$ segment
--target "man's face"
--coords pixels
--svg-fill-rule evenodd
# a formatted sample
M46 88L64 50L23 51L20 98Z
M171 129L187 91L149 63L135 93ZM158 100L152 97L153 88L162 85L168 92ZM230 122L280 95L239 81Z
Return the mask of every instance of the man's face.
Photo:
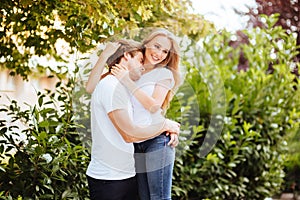
M137 52L133 57L129 56L128 61L128 65L129 75L132 80L135 81L139 79L141 77L143 69L143 56L142 52Z

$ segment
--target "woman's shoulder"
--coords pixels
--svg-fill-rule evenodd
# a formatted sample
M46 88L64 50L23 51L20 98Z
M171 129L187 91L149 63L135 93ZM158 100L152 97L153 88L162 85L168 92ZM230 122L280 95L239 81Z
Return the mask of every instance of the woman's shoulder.
M157 69L156 74L161 77L169 78L173 78L173 74L171 70L166 67L160 67L158 68Z
M172 73L171 70L168 69L164 67L158 67L156 68L155 68L149 72L143 75L142 76L136 83L139 85L141 85L145 83L153 82L155 83L166 79L170 79L173 80L174 78Z
M172 71L166 67L158 67L160 68L155 68L153 71L157 74L161 75L162 76L173 76L172 73Z
M153 70L168 72L171 72L170 68L169 70L166 66L164 67L158 67Z

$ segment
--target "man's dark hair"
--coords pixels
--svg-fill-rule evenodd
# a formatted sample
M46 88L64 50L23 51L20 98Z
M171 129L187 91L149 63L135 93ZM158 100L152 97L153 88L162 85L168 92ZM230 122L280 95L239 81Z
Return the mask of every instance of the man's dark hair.
M124 40L119 40L115 43L119 43L120 45L120 46L113 55L111 55L107 60L107 64L110 72L111 67L119 63L121 59L124 55L125 52L130 54L131 56L135 56L137 53L142 51L142 47L141 43L138 42L133 40L128 40L122 39Z

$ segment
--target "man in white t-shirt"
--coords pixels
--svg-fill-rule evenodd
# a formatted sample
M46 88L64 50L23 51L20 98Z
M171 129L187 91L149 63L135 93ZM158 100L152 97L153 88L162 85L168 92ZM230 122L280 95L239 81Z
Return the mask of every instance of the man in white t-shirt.
M148 139L158 135L165 131L175 134L179 134L179 124L170 120L165 119L160 115L154 117L153 124L146 127L135 126L132 121L132 106L129 94L125 87L112 75L108 72L105 77L100 80L92 95L91 104L91 122L92 142L91 161L86 172L88 181L91 199L96 200L132 200L136 199L137 190L136 186L134 160L134 148L132 142ZM143 66L143 55L140 48L140 44L134 41L122 40L119 42L120 46L117 50L107 61L108 66L111 67L116 64L122 64L128 68L130 77L134 80L139 80Z

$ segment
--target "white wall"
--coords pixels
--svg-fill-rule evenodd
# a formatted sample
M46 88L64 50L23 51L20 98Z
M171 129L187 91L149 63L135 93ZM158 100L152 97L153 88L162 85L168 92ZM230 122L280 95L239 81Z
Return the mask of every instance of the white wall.
M10 76L8 70L0 70L0 105L6 105L10 104L10 100L16 100L23 110L24 109L29 107L25 104L33 105L37 103L37 92L46 89L51 89L49 90L55 89L56 79L52 78L48 78L44 76L37 78L30 78L29 81L25 81L19 76ZM4 119L9 120L9 116L4 113L0 113L0 119Z

